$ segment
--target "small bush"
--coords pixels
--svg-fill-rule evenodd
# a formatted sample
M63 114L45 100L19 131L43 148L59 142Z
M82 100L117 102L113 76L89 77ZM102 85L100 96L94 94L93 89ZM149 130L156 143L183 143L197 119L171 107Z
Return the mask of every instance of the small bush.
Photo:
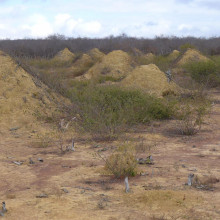
M129 146L121 146L116 152L109 156L110 157L106 160L105 169L105 170L111 174L112 174L117 178L129 176L135 176L137 173L137 161L135 155L135 149Z
M173 59L167 55L165 56L159 55L161 56L156 56L153 61L153 63L157 66L158 66L161 71L165 71L169 69L173 61Z
M220 81L220 72L218 72L217 67L217 65L212 61L205 61L207 62L202 61L200 62L195 62L189 63L185 65L185 69L189 72L192 78L196 81L200 83L206 84L209 86L215 86L219 85Z
M197 133L201 128L201 124L202 125L204 121L204 117L207 111L207 109L205 105L201 105L194 107L188 104L189 105L182 106L181 108L181 112L179 112L179 116L180 118L179 122L177 126L181 133L181 134L186 135L193 135Z

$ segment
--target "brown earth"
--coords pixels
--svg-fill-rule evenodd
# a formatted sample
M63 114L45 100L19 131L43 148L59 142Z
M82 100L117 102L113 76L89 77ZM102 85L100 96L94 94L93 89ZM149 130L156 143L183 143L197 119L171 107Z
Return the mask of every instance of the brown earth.
M123 180L116 180L101 174L104 163L96 154L99 150L108 149L101 154L106 156L123 141L96 144L83 141L82 137L75 137L76 143L76 152L61 155L56 145L45 148L38 148L34 147L32 138L18 130L14 132L20 137L16 138L12 132L0 136L1 153L0 160L1 175L0 186L0 199L6 203L9 212L5 215L5 219L31 219L144 219L162 218L167 219L220 219L220 183L216 183L208 190L198 189L184 185L187 181L188 174L193 173L202 177L212 177L220 178L220 169L219 165L220 155L220 92L213 92L214 105L208 122L197 136L189 137L179 136L173 132L174 121L153 124L151 128L147 127L139 128L136 132L127 134L128 137L132 137L132 143L137 143L143 140L146 144L150 142L157 145L150 150L154 160L154 166L140 165L139 169L144 175L130 179L131 193L125 194ZM49 198L35 198L42 193L46 193ZM11 161L23 161L23 165L17 166ZM33 159L35 164L28 164L29 156ZM44 162L37 161L38 157L43 158ZM63 192L64 187L69 193Z

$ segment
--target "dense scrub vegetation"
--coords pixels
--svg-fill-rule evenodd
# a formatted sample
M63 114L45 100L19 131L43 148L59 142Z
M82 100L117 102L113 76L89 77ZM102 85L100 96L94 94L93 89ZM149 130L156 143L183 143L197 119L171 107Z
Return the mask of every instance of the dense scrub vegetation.
M0 49L14 56L39 57L52 57L58 52L66 47L75 53L81 52L82 53L94 48L97 48L106 53L111 51L119 49L128 52L133 52L134 48L136 48L145 53L151 52L155 54L164 55L168 54L174 50L182 50L186 49L182 45L188 46L187 44L198 49L205 54L214 55L220 54L220 38L218 37L208 38L210 39L203 38L187 37L183 38L173 37L155 37L154 39L129 37L123 34L123 35L115 37L112 36L100 39L76 38L68 38L62 35L57 35L50 36L45 39L31 39L9 40L0 40Z
M196 81L202 84L206 84L208 86L215 87L220 85L220 67L218 62L214 62L210 60L210 61L203 62L205 61L197 62L192 62L185 65L185 69L189 72L192 78Z
M83 129L95 135L112 137L121 131L124 131L130 127L142 123L147 123L152 120L156 119L161 120L170 118L173 114L173 106L167 102L165 100L148 95L138 91L128 89L124 89L114 86L99 86L86 82L74 82L71 89L69 89L66 95L69 97L74 104L73 113L80 115L80 124Z

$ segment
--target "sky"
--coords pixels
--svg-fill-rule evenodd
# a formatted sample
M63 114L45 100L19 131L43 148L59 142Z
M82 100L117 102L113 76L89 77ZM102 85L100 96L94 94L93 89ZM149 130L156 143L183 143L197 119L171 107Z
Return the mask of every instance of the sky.
M0 39L43 38L55 34L61 34L70 37L80 37L99 38L112 35L117 36L123 33L129 36L151 38L162 35L167 36L177 36L182 37L186 36L205 37L211 37L220 36L220 0L0 0Z

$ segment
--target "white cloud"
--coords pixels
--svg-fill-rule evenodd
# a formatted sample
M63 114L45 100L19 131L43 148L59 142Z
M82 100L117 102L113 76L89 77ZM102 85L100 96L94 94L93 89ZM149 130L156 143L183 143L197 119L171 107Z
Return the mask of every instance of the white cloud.
M35 15L31 16L29 21L28 24L25 24L21 26L22 29L30 32L31 37L45 37L53 33L54 31L52 26L45 16L38 14L33 14Z
M102 26L100 22L96 21L85 21L82 19L75 19L69 14L65 14L59 14L55 16L55 21L53 25L54 26L54 30L58 33L70 35L76 34L80 35L80 34L88 36L91 34L98 34L100 31Z
M124 32L128 35L142 37L153 37L156 35L173 35L182 36L186 35L205 36L218 35L220 32L218 27L219 25L220 15L218 10L220 5L218 0L147 0L86 0L82 1L78 0L38 0L34 1L26 0L9 1L5 0L4 4L0 4L0 38L44 37L51 34L57 33L69 36L101 37L120 34ZM0 0L0 3L4 1Z

